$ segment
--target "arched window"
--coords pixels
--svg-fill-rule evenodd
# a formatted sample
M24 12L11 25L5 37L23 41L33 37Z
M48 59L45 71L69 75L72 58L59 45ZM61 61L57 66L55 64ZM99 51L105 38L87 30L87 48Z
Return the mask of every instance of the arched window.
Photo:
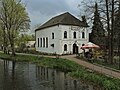
M67 51L67 45L65 43L64 47L64 51Z
M67 38L67 31L64 31L64 38Z
M54 33L52 33L52 39L54 39Z
M82 32L82 38L85 38L85 34L86 33Z
M76 32L73 32L73 38L76 38Z

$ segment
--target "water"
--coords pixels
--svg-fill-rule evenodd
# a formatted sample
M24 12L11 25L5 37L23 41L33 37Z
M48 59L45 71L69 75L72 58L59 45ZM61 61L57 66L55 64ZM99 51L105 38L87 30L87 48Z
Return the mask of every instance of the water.
M41 67L36 65L37 64L26 63L22 63L20 62L14 63L10 61L6 61L0 60L0 90L96 90L92 85L88 85L80 80L76 80L68 78L65 73L57 70L46 68Z

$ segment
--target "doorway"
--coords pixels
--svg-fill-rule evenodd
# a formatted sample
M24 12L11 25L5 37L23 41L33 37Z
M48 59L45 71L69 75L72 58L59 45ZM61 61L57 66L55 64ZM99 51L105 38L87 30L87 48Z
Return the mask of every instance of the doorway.
M78 54L78 48L77 44L74 43L73 46L73 54Z

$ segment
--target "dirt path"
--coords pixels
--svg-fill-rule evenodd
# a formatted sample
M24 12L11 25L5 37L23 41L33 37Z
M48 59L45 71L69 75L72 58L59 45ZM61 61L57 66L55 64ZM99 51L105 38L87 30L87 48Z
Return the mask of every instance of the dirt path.
M105 68L100 66L95 65L85 61L78 59L77 59L75 55L69 55L65 56L61 56L61 58L64 58L75 62L85 67L90 69L101 73L111 77L119 78L120 80L120 72L116 72Z

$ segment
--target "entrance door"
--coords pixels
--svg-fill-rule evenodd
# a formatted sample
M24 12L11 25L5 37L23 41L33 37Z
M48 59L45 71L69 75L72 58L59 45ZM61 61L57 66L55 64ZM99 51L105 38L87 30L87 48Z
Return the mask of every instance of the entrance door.
M74 43L73 46L73 54L78 54L78 48L77 44Z

